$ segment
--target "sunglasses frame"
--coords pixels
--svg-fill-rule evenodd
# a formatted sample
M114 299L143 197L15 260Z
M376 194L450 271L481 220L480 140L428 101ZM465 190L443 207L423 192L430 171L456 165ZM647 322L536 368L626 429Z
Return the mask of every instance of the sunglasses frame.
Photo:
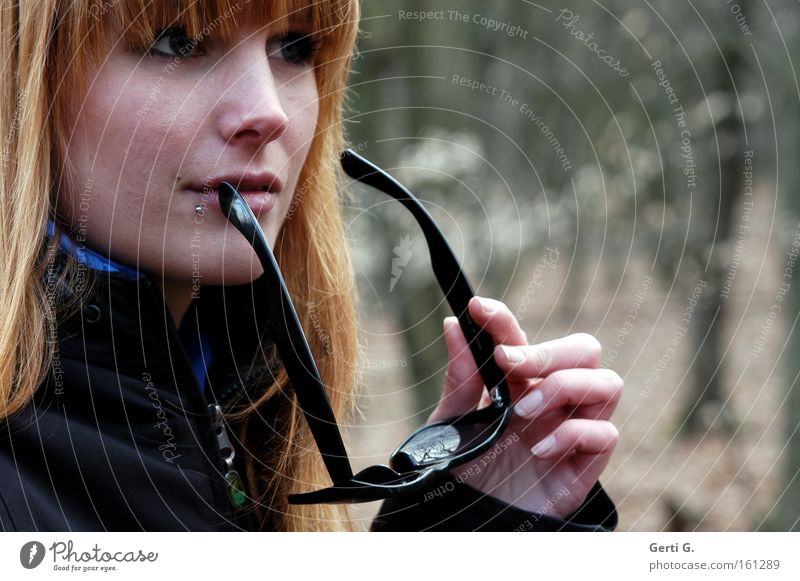
M253 247L263 267L270 308L269 329L333 485L317 491L289 495L289 502L295 504L366 502L410 493L420 489L437 476L486 452L504 432L512 416L510 392L504 375L493 359L494 341L489 333L474 323L468 312L468 304L474 293L455 256L435 221L417 198L389 174L349 148L341 154L341 166L348 176L387 194L404 205L422 228L430 253L432 269L450 307L457 318L491 398L489 406L418 428L392 455L392 467L374 464L354 475L346 449L320 374L274 255L254 214L236 188L226 182L219 185L219 199L224 214Z

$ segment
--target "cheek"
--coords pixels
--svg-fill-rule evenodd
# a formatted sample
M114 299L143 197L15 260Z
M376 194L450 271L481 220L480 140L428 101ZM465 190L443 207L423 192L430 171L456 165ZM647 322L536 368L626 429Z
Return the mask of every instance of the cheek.
M171 156L179 144L175 139L181 135L179 127L174 124L175 115L164 107L150 109L146 111L141 109L142 97L138 91L127 91L121 95L113 109L98 110L91 121L95 128L90 130L95 132L98 146L98 157L105 157L116 169L128 172L135 171L140 179L151 177L151 170L158 167L159 159ZM145 174L138 173L142 170L148 170Z
M176 114L151 96L152 84L138 82L130 77L118 78L111 74L100 74L93 80L92 88L83 102L78 103L66 156L71 172L71 181L62 185L58 208L73 228L77 228L90 245L99 248L112 248L118 259L129 262L135 258L144 232L150 238L161 239L170 196L150 194L169 192L173 184L175 160L184 155L187 145L181 142L183 134L174 119ZM149 231L141 232L142 224L150 224Z
M317 130L319 107L316 86L313 77L309 76L300 83L292 84L281 99L282 105L287 115L289 122L288 130L280 139L284 144L287 167L285 172L288 179L286 185L296 197L298 188L303 188L298 180Z
M310 147L311 142L317 130L319 114L319 104L317 92L315 87L313 92L313 96L312 100L306 104L305 113L307 120L307 125L306 130L308 134L307 137L307 147Z
M292 135L292 144L297 152L306 152L310 146L316 130L319 112L319 102L316 81L311 72L288 84L281 98L282 105L287 114L289 121L289 131Z
M154 158L148 152L155 151L159 138L149 122L153 116L139 112L142 101L138 91L129 89L111 90L114 82L99 76L84 102L75 122L68 152L68 159L72 166L92 175L101 181L118 181L122 168L131 164L139 165ZM108 190L108 184L103 184L103 189Z
M318 121L319 107L316 86L313 80L303 89L293 93L291 106L293 109L289 116L289 120L291 137L289 147L289 161L293 178L293 191L296 196L298 187L303 187L297 181L305 162L316 133Z

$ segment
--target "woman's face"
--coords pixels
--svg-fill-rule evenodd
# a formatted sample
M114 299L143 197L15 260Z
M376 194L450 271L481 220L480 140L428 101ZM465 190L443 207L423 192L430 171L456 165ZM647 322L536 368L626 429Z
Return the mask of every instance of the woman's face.
M275 35L266 29L242 28L231 39L223 41L212 33L194 43L179 29L164 31L145 54L130 49L114 36L107 39L107 55L89 74L87 94L71 103L71 132L66 157L75 178L73 187L63 188L57 205L72 227L72 238L125 264L137 266L176 284L243 284L256 278L262 270L247 241L226 221L219 206L216 189L221 180L237 185L254 210L272 245L286 216L315 131L318 112L318 96L312 64L315 45L298 33Z

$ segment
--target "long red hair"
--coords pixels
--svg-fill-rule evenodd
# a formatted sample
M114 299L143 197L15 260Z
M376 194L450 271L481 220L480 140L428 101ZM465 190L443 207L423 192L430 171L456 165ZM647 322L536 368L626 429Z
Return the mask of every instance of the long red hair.
M44 282L51 255L42 248L47 220L55 216L54 205L59 184L69 183L69 168L63 163L67 142L67 96L85 92L86 66L101 55L108 26L124 31L124 41L142 46L152 42L157 26L179 22L192 37L211 29L215 35L229 35L239 22L260 23L279 33L298 24L315 35L319 48L314 65L320 102L317 130L298 184L296 201L274 248L304 327L325 330L308 336L337 417L345 419L353 409L357 379L357 337L354 319L354 283L338 199L337 160L343 145L342 104L351 57L357 34L359 13L357 0L126 0L122 2L95 0L0 0L0 27L4 59L1 73L0 124L3 146L0 168L0 244L4 250L0 268L0 302L3 306L3 323L0 327L0 419L26 406L52 365L52 341L48 341L58 312ZM260 500L254 509L264 530L338 530L351 528L347 510L337 506L288 506L287 494L325 485L327 478L303 417L298 409L284 372L263 386L263 396L231 414L231 423L239 428L239 439L248 447L250 468L249 491ZM268 437L248 419L268 408L276 437Z

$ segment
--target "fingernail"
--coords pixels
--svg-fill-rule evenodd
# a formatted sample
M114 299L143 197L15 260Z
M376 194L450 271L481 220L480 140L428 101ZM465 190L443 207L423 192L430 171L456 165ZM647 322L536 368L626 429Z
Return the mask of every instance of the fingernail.
M531 449L531 453L535 456L541 456L545 454L552 449L555 444L555 436L551 435L541 441Z
M484 314L490 315L496 312L496 307L490 300L481 298L480 303Z
M501 346L500 348L508 361L515 364L523 361L525 357L523 351L519 348L507 346Z
M543 395L540 390L536 390L520 400L515 407L516 414L527 418L532 417L541 406L543 402Z

